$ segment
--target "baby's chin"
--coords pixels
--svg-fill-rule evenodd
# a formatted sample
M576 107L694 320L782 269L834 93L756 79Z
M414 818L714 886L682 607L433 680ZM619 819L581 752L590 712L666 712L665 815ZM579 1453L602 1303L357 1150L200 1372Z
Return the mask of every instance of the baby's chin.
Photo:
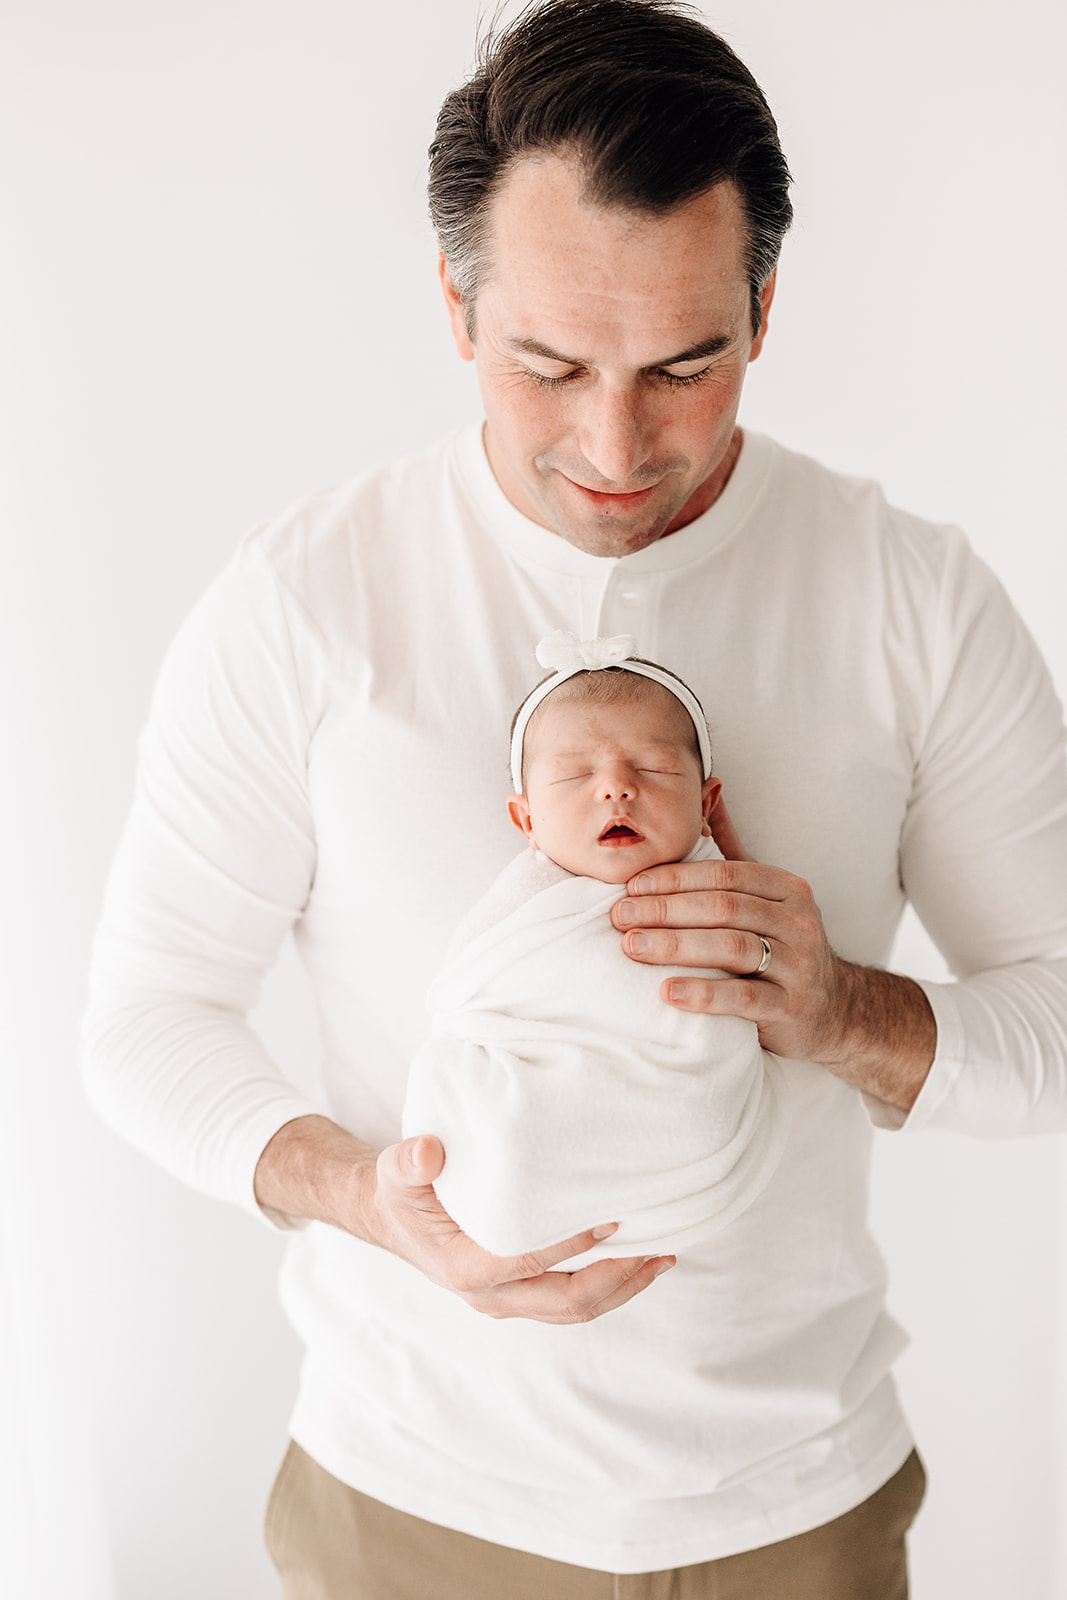
M624 847L597 846L595 854L588 852L580 862L568 863L559 863L574 874L592 877L602 882L622 886L637 873L663 863L663 853L649 847L643 840L639 845Z

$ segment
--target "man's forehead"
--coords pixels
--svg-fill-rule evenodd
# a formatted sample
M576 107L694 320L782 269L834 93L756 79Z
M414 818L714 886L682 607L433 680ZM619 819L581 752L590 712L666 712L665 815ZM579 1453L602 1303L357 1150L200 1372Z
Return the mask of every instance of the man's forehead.
M544 283L549 290L600 299L638 294L657 300L657 291L674 288L720 294L725 283L746 282L744 213L734 185L725 180L662 215L585 201L580 164L562 155L540 155L515 162L496 191L488 211L486 283Z

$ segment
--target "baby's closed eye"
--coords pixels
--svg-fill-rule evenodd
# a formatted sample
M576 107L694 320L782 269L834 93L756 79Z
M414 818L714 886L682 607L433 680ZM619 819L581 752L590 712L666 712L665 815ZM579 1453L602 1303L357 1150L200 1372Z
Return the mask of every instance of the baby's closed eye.
M592 773L591 769L580 771L561 774L550 780L549 786L576 782L591 777Z

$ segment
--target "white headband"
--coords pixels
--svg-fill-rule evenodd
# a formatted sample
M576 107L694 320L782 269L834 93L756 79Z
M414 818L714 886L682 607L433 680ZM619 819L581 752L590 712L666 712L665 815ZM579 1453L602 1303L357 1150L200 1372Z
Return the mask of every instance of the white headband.
M516 717L511 744L511 774L516 793L522 790L522 763L524 735L531 716L544 699L564 682L579 672L617 667L660 683L684 706L695 726L705 780L712 774L710 740L706 720L695 696L683 682L661 667L635 659L636 639L632 634L581 641L575 634L558 631L543 639L537 646L536 655L539 665L555 669L554 674L535 688L523 703Z

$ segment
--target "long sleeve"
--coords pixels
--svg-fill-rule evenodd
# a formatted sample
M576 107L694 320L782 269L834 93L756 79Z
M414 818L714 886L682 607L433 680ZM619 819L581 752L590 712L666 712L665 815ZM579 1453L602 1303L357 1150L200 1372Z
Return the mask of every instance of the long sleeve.
M934 659L934 689L925 740L919 753L914 794L902 837L901 868L904 887L958 981L950 984L923 983L937 1021L938 1043L934 1066L905 1124L907 1128L932 1127L992 1137L1067 1130L1067 798L1062 713L1039 653L997 581L961 544L954 549L946 572Z
M111 873L95 944L83 1038L84 1077L91 1101L113 1127L180 1179L260 1215L253 1193L254 1167L266 1143L285 1122L318 1109L284 1080L245 1020L279 946L306 903L315 865L315 846L306 785L307 749L314 729L315 628L274 576L254 535L192 613L166 657L141 747L135 799Z

